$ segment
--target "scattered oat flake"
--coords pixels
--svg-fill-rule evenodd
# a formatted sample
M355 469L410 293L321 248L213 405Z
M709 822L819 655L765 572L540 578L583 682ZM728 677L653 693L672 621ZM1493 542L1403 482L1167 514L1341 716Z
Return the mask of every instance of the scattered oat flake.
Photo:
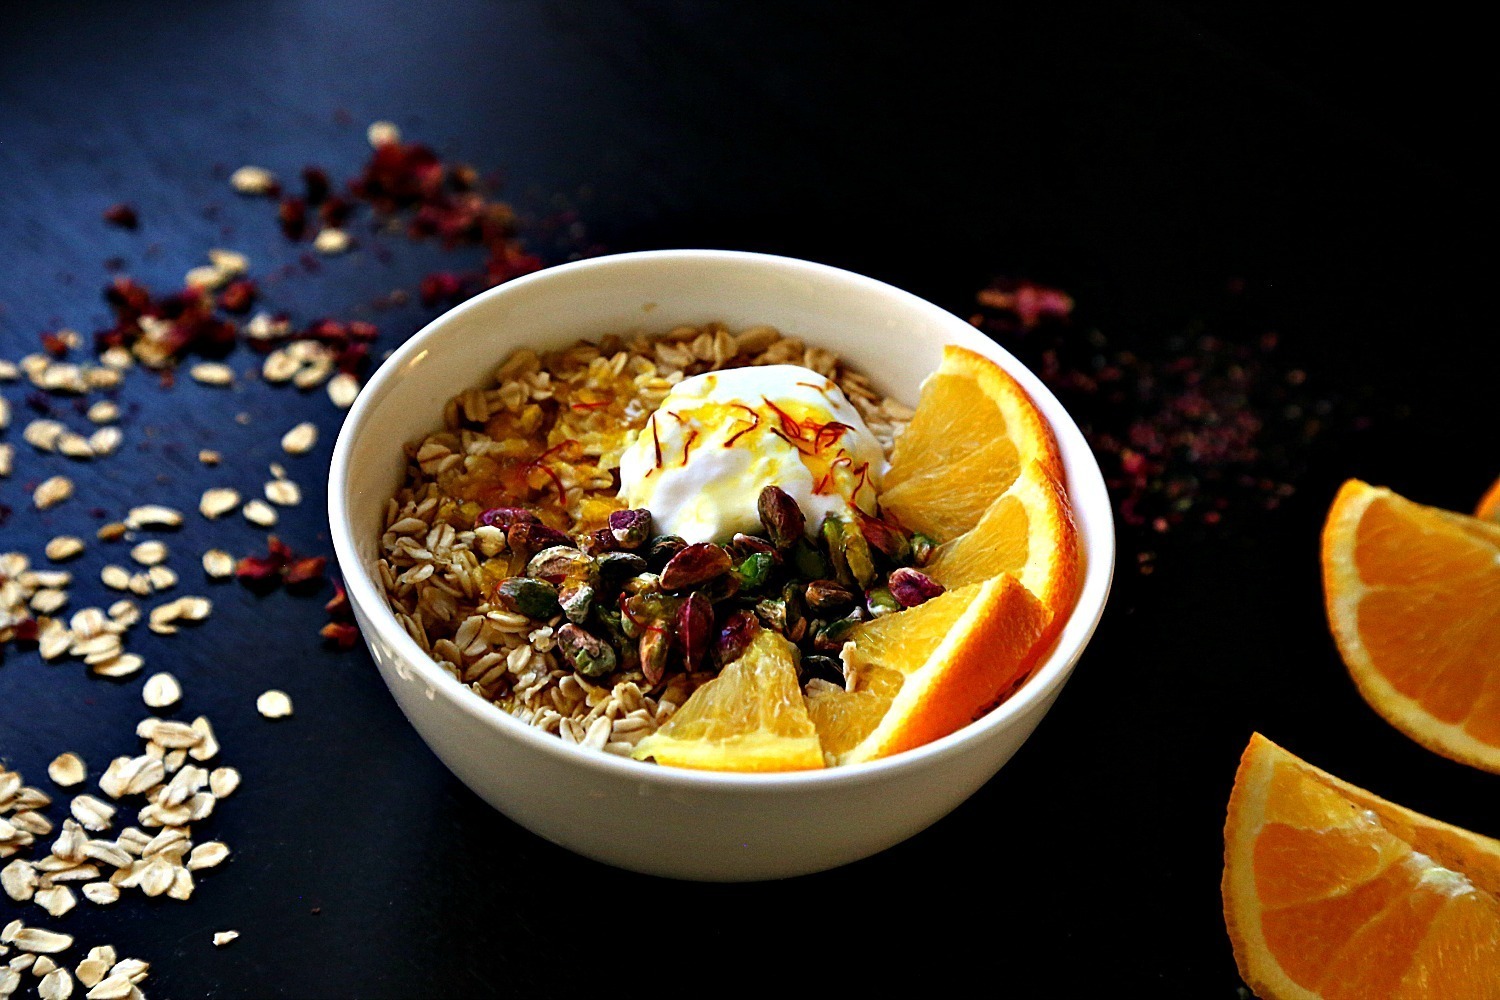
M123 1000L131 995L131 991L135 984L126 976L113 973L93 987L86 995L87 1000Z
M214 450L208 449L201 449L198 454L198 459L203 465L214 466L218 465L221 460L220 453Z
M39 1000L69 1000L74 990L74 985L72 977L66 969L54 968L44 974L37 988Z
M274 175L267 169L250 164L236 169L230 176L229 181L234 191L248 195L271 195L279 191L279 185Z
M227 945L239 937L239 932L232 930L214 933L212 940L215 946L220 947Z
M212 549L205 552L202 557L202 564L206 574L215 579L223 579L233 575L235 568L235 561L232 555L222 550Z
M159 672L148 677L143 687L142 696L145 704L153 708L162 708L170 706L178 702L182 694L181 686L171 673Z
M38 954L54 954L65 950L72 946L74 938L70 935L32 927L19 926L4 939L16 945L17 949ZM6 927L8 932L13 925L21 925L19 920Z
M377 149L382 146L401 142L401 134L398 126L389 121L379 120L371 124L367 130L367 140L372 147Z
M252 499L243 506L242 513L247 520L261 527L270 527L275 525L279 519L275 509L265 502L259 499Z
M293 427L282 437L281 444L283 449L289 454L298 455L308 452L316 443L319 431L314 423L304 422Z
M64 885L54 885L37 890L32 900L54 917L61 917L73 909L76 905L76 898L71 889Z
M66 500L73 495L74 487L72 481L64 476L54 476L45 480L37 486L33 494L33 503L38 510L46 510Z
M75 557L83 552L85 547L84 542L76 536L57 536L50 540L44 549L44 553L49 560L56 561L64 561Z
M118 887L107 881L86 883L82 888L83 895L91 902L100 905L106 905L116 902L120 895Z
M264 490L266 498L273 503L282 506L294 506L299 504L301 500L301 493L300 488L296 483L289 480L278 478L265 484Z
M237 769L230 767L220 767L213 770L209 776L209 789L216 798L225 798L234 792L240 784L241 778Z
M136 529L148 527L179 527L183 522L183 517L181 513L172 508L156 504L149 504L131 508L125 520L127 527Z
M326 387L329 398L339 409L346 409L353 404L361 388L358 379L354 376L346 372L340 372L330 379Z
M92 831L103 831L111 826L115 808L91 795L85 794L74 797L70 805L70 810L74 818L86 829Z
M87 440L88 447L95 456L105 456L113 453L123 440L123 432L116 426L106 426L98 429Z
M192 850L187 862L187 867L191 870L198 870L217 866L227 859L230 853L229 848L221 842L211 841L196 845Z
M192 366L189 373L194 380L203 384L217 386L225 386L232 385L234 381L234 372L228 365L216 362L200 362Z
M57 757L49 764L48 771L49 777L57 784L64 787L75 785L83 781L86 776L86 767L83 760L76 753L66 752Z
M239 505L240 495L236 490L226 487L218 487L205 490L200 499L199 509L201 514L206 517L212 519L219 517L233 510Z
M348 250L351 244L351 240L347 233L341 229L330 227L320 231L314 239L313 246L318 252L330 255L340 254Z
M288 695L281 691L273 689L262 693L257 699L256 706L259 713L266 718L273 719L286 717L292 714L292 704Z
M168 554L167 545L157 540L150 540L138 544L131 549L131 557L138 563L145 566L155 566L163 562Z
M120 411L117 404L108 400L101 400L91 405L87 411L87 419L96 424L110 424L119 418Z

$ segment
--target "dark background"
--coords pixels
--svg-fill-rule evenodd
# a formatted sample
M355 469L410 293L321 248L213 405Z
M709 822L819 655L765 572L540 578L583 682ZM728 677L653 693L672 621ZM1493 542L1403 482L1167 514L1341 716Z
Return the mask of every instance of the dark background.
M85 902L60 921L0 899L0 922L16 916L78 936L70 967L95 943L152 961L151 997L378 997L707 992L732 982L793 992L870 992L905 971L937 986L978 980L1000 995L1125 994L1233 998L1240 985L1223 926L1218 888L1223 814L1239 752L1254 729L1352 782L1473 830L1500 833L1494 778L1431 755L1386 726L1357 698L1326 632L1316 565L1317 529L1338 482L1356 475L1427 502L1468 510L1495 474L1496 349L1489 305L1493 204L1480 30L1435 8L1359 20L1274 4L1216 13L1176 4L985 6L979 14L926 3L896 14L860 5L629 3L75 3L7 4L0 28L0 357L20 358L44 329L105 327L103 260L115 255L152 287L171 288L210 245L242 249L262 276L299 257L276 230L272 206L230 194L223 174L248 161L290 177L309 162L352 177L367 154L363 127L375 118L504 178L531 219L573 207L587 230L571 240L615 250L703 245L785 253L869 272L968 315L975 291L998 273L1064 286L1079 300L1077 323L1151 350L1223 308L1228 282L1243 281L1251 329L1281 334L1280 362L1307 371L1309 388L1371 419L1362 432L1333 426L1294 463L1297 491L1277 512L1235 506L1218 528L1155 538L1156 572L1136 574L1137 531L1123 534L1115 597L1067 692L1016 760L949 819L878 858L794 882L736 886L680 884L618 872L571 856L510 824L452 779L407 726L365 656L320 649L321 601L197 583L196 556L214 538L243 555L262 543L243 520L209 528L197 515L171 543L185 592L208 593L217 609L203 627L164 639L137 628L126 644L183 681L182 718L206 712L244 786L195 832L235 851L187 904L130 893L107 910ZM22 489L66 464L23 445L0 499L15 508L0 546L31 553L60 531L91 534L94 505L115 516L143 496L192 509L202 488L225 482L256 493L286 427L313 418L324 432L312 455L285 461L307 496L277 529L298 551L326 551L322 482L339 416L322 396L241 384L232 391L132 377L125 391L127 448L113 460L68 465L80 497L39 516ZM112 755L135 751L141 678L114 683L10 649L0 667L0 759L46 789L45 764L65 748L81 752L95 777ZM365 304L452 258L400 242L325 262L319 273L267 281L267 303L296 317L372 315L387 349L432 314L415 306L374 315ZM105 600L97 568L122 554L96 545L77 563L73 607ZM297 715L274 725L254 714L254 695L272 685L292 693ZM99 213L120 200L140 209L138 234L105 227ZM218 472L195 463L204 445L231 458ZM24 388L0 386L25 425ZM215 950L211 933L232 927L243 937Z

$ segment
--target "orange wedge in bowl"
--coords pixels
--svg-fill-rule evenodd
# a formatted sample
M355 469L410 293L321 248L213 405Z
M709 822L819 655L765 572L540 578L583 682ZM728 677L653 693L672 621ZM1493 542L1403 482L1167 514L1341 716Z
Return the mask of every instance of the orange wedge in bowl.
M1017 479L988 507L974 528L938 547L924 571L949 590L989 579L1003 573L1014 576L1052 612L1055 626L1060 626L1076 599L1080 581L1080 557L1079 540L1068 497L1049 469L1036 460L1023 467Z
M1500 999L1500 843L1386 801L1315 768L1256 733L1242 756L1228 807L1222 894L1227 928L1241 975L1262 1000L1425 1000L1429 998Z
M1500 478L1497 478L1481 499L1475 511L1475 516L1480 519L1500 523Z
M1412 502L1390 491L1352 479L1341 488L1329 512L1322 537L1322 564L1327 613L1339 651L1362 696L1388 722L1427 748L1454 760L1500 774L1500 525Z
M808 685L808 710L824 749L836 763L847 764L879 758L936 740L958 730L1001 700L1031 672L1053 614L1014 578L1004 575L944 593L914 608L877 618L855 628L843 654L849 689L818 683Z
M718 676L699 687L665 725L639 742L632 754L638 760L650 758L663 765L704 770L739 771L787 771L823 768L824 756L798 684L797 651L787 640L771 630L761 630L742 655L725 667Z
M1010 486L1030 463L1036 462L1056 480L1063 480L1060 456L1050 428L1023 388L995 362L964 348L948 346L939 369L925 380L913 418L896 443L890 468L884 478L880 505L909 528L944 543L973 528L996 498Z

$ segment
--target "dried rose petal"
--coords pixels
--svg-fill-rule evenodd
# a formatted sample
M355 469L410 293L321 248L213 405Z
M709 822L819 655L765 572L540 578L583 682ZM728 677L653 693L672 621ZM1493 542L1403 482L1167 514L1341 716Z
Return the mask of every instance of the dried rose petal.
M278 207L278 222L285 236L292 241L300 240L307 232L307 203L300 197L286 197L281 200Z
M321 168L313 166L303 168L302 177L304 183L305 201L307 205L320 205L330 192L330 183L327 173Z
M336 621L345 620L352 620L352 609L344 585L336 578L333 582L334 590L334 596L325 604L324 609L329 616Z
M445 302L453 302L462 296L463 280L456 274L449 272L435 272L425 276L420 283L419 294L422 304L429 307Z
M293 586L323 579L327 559L323 555L292 560L285 568L283 576L285 581L288 585Z
M248 311L253 304L257 294L256 284L250 279L242 279L230 283L219 295L219 306L226 311L234 313L243 313Z
M320 220L325 226L333 228L341 228L349 217L353 209L353 205L343 198L336 196L328 197L320 207L319 212Z
M320 635L334 645L338 649L347 651L356 645L359 637L359 631L354 624L347 622L329 622L320 629Z
M236 577L244 584L268 584L272 587L280 583L281 561L261 556L245 556L237 562L235 570Z
M40 335L40 339L43 349L50 355L56 358L63 358L69 353L70 348L67 342L55 333L45 332Z
M109 207L103 214L104 221L117 227L129 230L136 230L139 225L139 218L137 212L130 204L120 203Z

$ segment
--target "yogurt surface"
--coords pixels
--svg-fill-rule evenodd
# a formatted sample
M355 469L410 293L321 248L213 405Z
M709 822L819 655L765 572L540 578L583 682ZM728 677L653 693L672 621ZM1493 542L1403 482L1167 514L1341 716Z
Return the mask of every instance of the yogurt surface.
M658 532L678 535L688 542L727 542L736 532L762 533L756 502L763 487L775 484L795 499L805 514L809 536L817 532L828 514L848 516L853 506L873 515L886 462L882 447L834 381L800 366L774 365L712 372L688 378L675 386L620 458L620 496L630 507L650 509Z

